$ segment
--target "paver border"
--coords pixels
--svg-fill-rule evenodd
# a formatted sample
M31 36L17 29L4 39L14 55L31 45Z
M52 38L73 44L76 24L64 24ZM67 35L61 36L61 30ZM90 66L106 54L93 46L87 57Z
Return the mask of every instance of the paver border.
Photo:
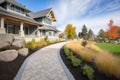
M61 65L62 66L65 73L69 80L75 80L75 79L72 74L71 74L69 70L64 63L60 55L60 50L62 47L58 50L57 54L59 61Z

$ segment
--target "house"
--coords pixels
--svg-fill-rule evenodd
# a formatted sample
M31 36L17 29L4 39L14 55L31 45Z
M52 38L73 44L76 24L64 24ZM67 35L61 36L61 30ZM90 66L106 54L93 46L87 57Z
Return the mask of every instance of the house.
M56 22L56 19L53 11L52 8L51 8L37 12L33 12L29 10L24 6L20 4L14 0L0 0L0 34L7 34L11 33L15 35L15 36L26 37L24 38L31 37L42 37L40 38L47 36L50 38L50 37L55 38L57 38L57 33L58 35L59 30L55 29L57 28L51 25L53 24L51 23Z

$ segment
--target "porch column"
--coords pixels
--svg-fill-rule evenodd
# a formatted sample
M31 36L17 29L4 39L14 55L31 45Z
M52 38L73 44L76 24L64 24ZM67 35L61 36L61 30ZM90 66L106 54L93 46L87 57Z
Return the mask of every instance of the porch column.
M0 34L5 34L6 32L5 33L4 22L4 18L2 17L0 17Z
M24 37L24 32L23 27L23 23L22 21L20 25L20 29L19 33L21 37Z
M40 34L42 38L42 30L40 30Z
M40 37L39 25L38 27L37 25L38 30L37 28L37 32L36 36L39 37Z

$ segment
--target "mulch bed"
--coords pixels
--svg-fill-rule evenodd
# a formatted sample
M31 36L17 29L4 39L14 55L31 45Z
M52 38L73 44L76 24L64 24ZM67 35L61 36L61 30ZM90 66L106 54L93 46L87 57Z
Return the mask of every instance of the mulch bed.
M0 60L0 80L13 80L21 66L26 58L31 55L31 54L39 49L43 48L44 47L46 46L42 46L43 47L40 47L34 50L29 50L29 54L25 57L25 56L18 55L18 57L14 60L10 62L1 62ZM46 45L47 46L52 44L50 44ZM56 43L51 43L54 44ZM57 43L59 43L58 41Z
M88 78L82 74L82 70L81 67L82 66L85 64L89 65L90 66L95 70L94 75L94 79L92 80L120 80L120 79L116 79L115 77L109 77L98 71L98 70L94 64L89 62L82 61L81 65L81 66L80 66L78 67L73 67L71 62L68 58L67 60L67 57L64 52L64 48L62 47L60 51L60 55L63 61L69 70L76 80L88 80ZM76 56L74 52L73 52L76 57L79 58L80 58L77 54Z

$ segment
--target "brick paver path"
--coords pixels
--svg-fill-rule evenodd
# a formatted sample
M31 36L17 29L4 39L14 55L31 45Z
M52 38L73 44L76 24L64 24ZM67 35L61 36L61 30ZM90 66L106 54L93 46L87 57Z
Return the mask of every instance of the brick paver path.
M31 56L30 55L29 59L26 64L23 72L22 73L21 79L19 80L68 80L68 79L65 73L64 72L64 71L61 65L60 64L59 60L58 59L58 55L57 57L59 49L67 42L61 42L63 43L59 43L51 45L41 49L36 52ZM19 75L20 74L16 75L19 76Z

